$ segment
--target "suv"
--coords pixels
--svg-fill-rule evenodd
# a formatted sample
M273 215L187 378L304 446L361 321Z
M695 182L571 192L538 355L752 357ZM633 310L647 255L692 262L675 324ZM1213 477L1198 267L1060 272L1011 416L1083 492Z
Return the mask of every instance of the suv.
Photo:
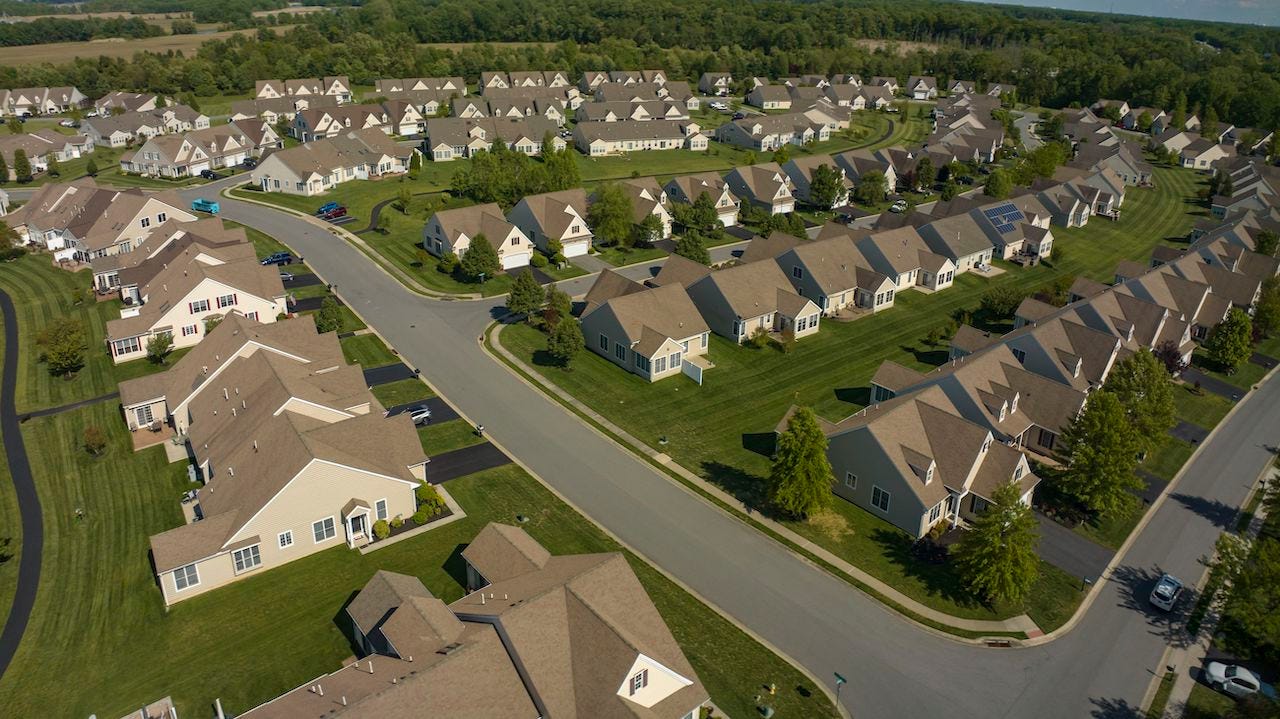
M294 259L292 255L288 252L277 252L262 259L259 263L263 266L276 265L288 265L292 263Z
M1178 579L1168 574L1163 574L1150 595L1150 603L1156 607L1165 611L1171 611L1183 592L1184 586Z
M1235 665L1228 665L1218 662L1209 662L1205 669L1204 676L1206 682L1216 690L1237 698L1243 698L1259 693L1274 700L1276 696L1275 688L1262 682L1256 674L1243 667Z
M221 175L210 169L205 169L200 172L200 176L205 179L210 180L214 180L221 179Z

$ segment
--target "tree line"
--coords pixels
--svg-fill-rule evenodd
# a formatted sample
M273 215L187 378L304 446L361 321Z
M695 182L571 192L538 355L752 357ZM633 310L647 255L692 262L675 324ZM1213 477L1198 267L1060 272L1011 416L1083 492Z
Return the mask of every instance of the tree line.
M16 46L63 42L85 41L102 38L117 38L136 39L166 35L165 29L138 18L90 18L82 19L40 18L31 21L0 24L0 46Z

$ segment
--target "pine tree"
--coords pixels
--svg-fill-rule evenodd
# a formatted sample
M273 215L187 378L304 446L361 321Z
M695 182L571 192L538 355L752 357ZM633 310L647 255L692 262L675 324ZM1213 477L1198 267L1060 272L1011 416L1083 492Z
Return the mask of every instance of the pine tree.
M563 369L568 369L574 358L584 346L584 341L581 329L577 320L570 317L558 323L548 337L547 346L548 353L558 362Z
M499 258L495 249L482 233L476 235L462 255L459 267L464 277L473 282L481 282L495 276L501 269Z
M1128 509L1134 499L1130 491L1140 489L1144 484L1135 474L1139 441L1124 408L1114 394L1104 389L1091 393L1082 412L1075 418L1062 435L1066 466L1058 479L1058 489L1089 511L1105 516Z
M61 173L59 163L55 154L49 153L46 171L50 177L60 177Z
M1266 256L1273 257L1276 255L1277 249L1280 249L1280 235L1271 230L1260 230L1255 238L1255 251Z
M98 165L94 159L90 158L86 164L86 175L93 177L97 175L99 171Z
M707 191L702 191L692 205L692 210L688 216L688 221L691 228L706 232L718 229L722 226L719 219L719 214L715 205L715 201Z
M14 151L14 172L18 182L29 182L32 178L32 168L26 153L24 149L20 148Z
M1020 604L1027 596L1039 577L1039 558L1036 553L1039 537L1038 523L1030 507L1020 501L1021 489L1015 481L999 486L992 494L993 504L974 519L954 551L955 566L971 591L989 600Z
M808 518L828 508L831 504L833 473L826 455L827 441L818 424L817 417L809 407L800 407L789 420L787 428L778 438L777 448L769 478L769 501L775 508L793 517Z
M1114 394L1125 409L1140 445L1146 451L1150 451L1163 440L1166 432L1175 425L1175 408L1170 377L1162 363L1152 352L1144 348L1114 366L1103 388Z
M533 320L543 301L543 290L529 269L527 269L517 275L512 285L508 299L507 306L511 312L525 315L527 323Z
M884 173L878 170L870 170L861 176L854 190L855 199L863 205L873 205L885 201L887 193L887 182Z
M705 265L710 265L711 261L710 254L706 247L703 236L696 230L689 230L676 241L675 254Z
M647 214L641 222L633 225L633 245L643 247L648 247L663 238L664 227L661 219L657 215Z
M927 155L922 157L915 170L915 180L916 186L926 192L932 189L937 177L937 171L933 164L932 159Z
M1251 355L1252 322L1249 315L1239 308L1232 308L1225 319L1213 327L1204 343L1204 347L1210 360L1228 374L1234 373L1236 368Z
M8 130L15 135L24 133L24 125L18 117L14 116L9 119L7 123Z

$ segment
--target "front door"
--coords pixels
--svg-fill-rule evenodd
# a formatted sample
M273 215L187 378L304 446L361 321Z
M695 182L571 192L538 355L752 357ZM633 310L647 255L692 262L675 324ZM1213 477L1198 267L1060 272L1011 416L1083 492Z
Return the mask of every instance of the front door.
M353 536L361 535L365 533L366 514L359 514L351 517L350 522Z

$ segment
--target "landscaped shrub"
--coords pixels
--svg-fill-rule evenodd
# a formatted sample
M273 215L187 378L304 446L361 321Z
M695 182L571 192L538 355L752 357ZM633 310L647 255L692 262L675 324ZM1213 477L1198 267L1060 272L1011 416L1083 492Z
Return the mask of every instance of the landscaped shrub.
M376 538L380 540L388 537L391 531L387 520L377 520L373 525L373 533Z
M537 252L532 255L530 262L531 265L536 268L544 268L548 265L548 260L546 256L539 252Z
M437 269L441 272L447 274L451 274L456 271L459 261L456 254L450 252L441 256L437 263Z
M769 342L769 333L767 329L763 327L758 327L752 333L747 341L748 346L756 349L760 349L766 346Z
M425 513L425 517L437 514L444 510L446 504L433 485L423 483L414 491L417 498L419 510L419 514ZM418 521L416 513L414 522L423 523Z
M425 510L421 509L412 515L412 520L415 524L420 526L426 524L431 514Z
M397 530L401 528L404 524L404 520L400 516L396 516L390 520L389 526L393 530Z

